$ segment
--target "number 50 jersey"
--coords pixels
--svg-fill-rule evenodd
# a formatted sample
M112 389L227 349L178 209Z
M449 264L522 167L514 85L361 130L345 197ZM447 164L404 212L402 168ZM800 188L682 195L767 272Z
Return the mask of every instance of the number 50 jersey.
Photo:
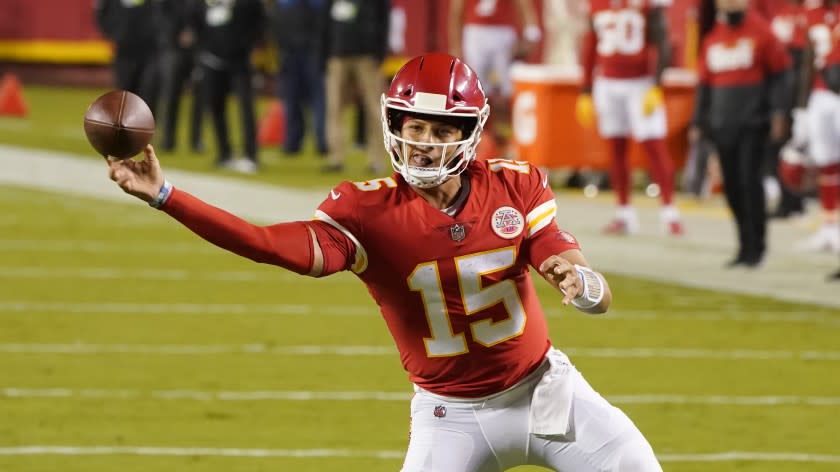
M536 295L527 264L538 265L549 255L580 247L574 237L556 227L556 202L545 175L526 162L498 160L471 163L466 172L471 188L462 208L453 217L430 205L398 176L355 183L346 182L331 191L316 213L316 218L340 230L352 242L353 254L348 254L347 265L365 284L379 306L412 382L433 393L461 397L479 397L497 393L517 383L541 363L550 345L545 318Z
M602 76L610 78L635 78L653 75L653 63L651 56L655 49L650 39L648 16L652 9L669 7L672 0L590 0L590 20L596 37L597 63L600 67Z

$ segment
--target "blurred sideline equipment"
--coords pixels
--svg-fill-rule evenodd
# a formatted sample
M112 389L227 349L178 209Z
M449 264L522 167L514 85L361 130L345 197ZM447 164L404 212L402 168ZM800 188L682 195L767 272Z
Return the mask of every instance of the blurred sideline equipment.
M155 127L155 120L150 108L140 97L130 92L121 90L114 90L99 97L89 106L84 118L84 129L88 140L95 150L105 157L110 156L119 159L125 159L130 158L137 154L151 141Z
M28 113L28 108L25 102L22 91L22 87L17 77L11 74L5 74L0 83L0 116L5 116L26 117Z
M285 127L286 119L282 104L279 100L273 100L270 104L268 110L260 119L258 130L258 144L261 146L277 146L283 144L285 140Z

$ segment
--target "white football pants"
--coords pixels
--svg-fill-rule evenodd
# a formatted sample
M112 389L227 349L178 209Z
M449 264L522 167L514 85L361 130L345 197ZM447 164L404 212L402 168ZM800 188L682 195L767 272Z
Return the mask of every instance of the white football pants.
M661 468L649 444L640 431L622 411L611 405L595 391L573 366L568 371L573 390L569 432L564 438L546 439L529 433L532 395L537 384L550 368L547 362L517 385L500 394L478 401L453 400L418 389L411 403L411 437L402 472L497 472L525 464L541 466L560 472L662 472Z

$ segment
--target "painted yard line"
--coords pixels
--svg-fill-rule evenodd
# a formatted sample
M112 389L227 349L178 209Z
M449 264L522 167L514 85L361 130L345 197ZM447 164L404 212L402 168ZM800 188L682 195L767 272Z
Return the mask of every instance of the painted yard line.
M268 458L368 458L391 460L401 460L406 452L399 450L316 449L276 449L212 448L200 447L186 448L131 446L89 446L47 445L26 445L11 447L0 447L0 456L32 456L55 455L75 456L94 455L178 456L202 456ZM656 456L662 462L777 462L830 463L840 463L840 456L836 455L787 452L726 451L717 453L702 453L664 454Z
M251 304L149 303L106 302L45 302L26 300L8 300L0 302L0 314L18 312L51 312L74 313L139 314L155 313L170 314L235 314L324 315L380 316L375 308L358 305L327 305ZM727 321L773 323L809 323L840 327L840 317L829 313L814 313L810 311L769 313L762 311L731 314L704 312L689 312L678 315L672 314L658 314L617 310L603 317L614 319L633 319L655 321L663 320L674 321ZM547 308L545 313L551 317L562 317L578 314L572 309Z
M177 243L169 242L165 244L153 244L142 241L119 241L121 242L86 240L18 240L0 239L0 251L72 252L83 252L106 253L117 252L122 254L129 253L140 253L144 254L155 253L188 253L217 254L221 253L220 249L202 242L192 243Z
M649 320L701 321L738 321L771 323L775 322L788 323L821 323L840 327L840 316L829 313L816 313L805 311L797 311L770 313L766 312L745 312L733 313L724 311L718 312L694 312L687 310L678 314L667 314L644 312L623 311L617 310L609 316L620 319Z
M46 398L121 399L136 399L149 398L157 400L226 401L396 401L404 402L411 398L411 392L341 391L215 391L187 390L163 390L157 391L55 388L37 389L7 387L0 389L0 397L28 399ZM840 397L790 396L735 396L713 395L703 396L664 394L641 394L639 395L609 395L605 397L612 403L619 405L717 405L762 406L796 405L819 406L840 406Z
M196 281L251 282L260 281L274 283L280 280L299 281L301 277L284 271L270 272L238 271L212 271L154 268L142 269L138 268L124 269L103 267L71 268L27 267L14 266L10 267L0 267L0 278L23 279L100 279L111 280L115 279L138 280Z
M310 345L278 346L255 343L238 345L224 344L191 345L187 344L97 344L79 343L57 344L33 343L0 343L0 353L43 354L138 354L163 355L263 354L294 356L388 356L396 354L396 348L389 346L339 345ZM564 347L562 351L573 357L608 358L653 358L751 360L799 360L840 361L840 351L793 351L736 349L731 350L653 348L598 348Z
M740 461L749 462L795 462L818 463L840 463L840 455L817 454L789 452L759 452L730 451L718 453L684 454L668 454L656 455L660 462L736 462Z
M0 314L18 312L29 313L33 312L87 314L99 313L110 314L170 314L193 315L303 315L372 316L377 315L375 309L362 306L316 306L309 304L214 304L180 303L99 303L15 301L0 302Z

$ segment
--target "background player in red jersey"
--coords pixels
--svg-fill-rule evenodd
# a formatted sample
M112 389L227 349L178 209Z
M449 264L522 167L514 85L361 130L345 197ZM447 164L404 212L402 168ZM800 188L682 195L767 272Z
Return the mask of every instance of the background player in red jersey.
M829 251L840 252L840 224L837 213L840 200L840 131L833 124L837 109L840 105L840 96L826 87L822 74L828 55L840 39L840 3L836 0L823 0L821 5L811 8L807 11L808 33L809 40L803 64L803 76L807 78L802 81L799 105L804 107L807 103L807 114L801 115L807 119L807 130L808 152L819 172L818 185L819 198L823 212L821 227L810 237L798 245L800 249L811 251Z
M630 136L642 143L649 160L652 180L659 185L663 206L660 219L668 234L679 235L684 231L673 201L674 184L672 162L664 142L667 129L661 80L663 71L670 61L670 49L665 8L670 5L670 0L590 0L590 29L584 36L582 51L583 83L576 107L577 119L583 127L594 126L596 110L599 134L609 141L612 157L610 181L618 200L616 219L605 228L605 232L617 234L631 233L638 230L638 218L630 203L631 169L628 157L628 140ZM651 59L655 52L657 57L654 66Z
M805 51L808 42L806 9L804 5L804 0L785 0L781 2L776 1L774 6L764 1L764 8L759 10L770 23L773 33L786 47L793 61L793 67L795 71L801 70ZM803 197L793 192L785 186L778 183L781 179L779 175L780 157L782 146L791 139L789 131L782 140L772 141L768 144L766 162L766 175L771 178L774 185L765 186L769 189L778 193L780 198L775 209L769 216L779 218L783 218L804 213ZM799 81L801 74L796 73L793 78L793 88L799 91ZM788 131L792 130L792 113L786 117Z
M508 144L510 121L510 101L513 89L510 69L513 61L528 56L543 35L532 0L450 0L448 22L449 48L452 55L463 58L477 73L485 87L494 110L494 117L487 126L502 149Z
M346 182L333 189L319 207L314 220L255 226L167 184L151 146L143 162L109 160L110 176L123 189L167 213L208 241L245 257L316 277L351 269L363 282L379 306L416 392L411 405L412 431L403 471L495 472L523 464L536 464L560 471L658 472L662 471L647 441L629 418L595 392L562 352L553 347L547 333L547 323L533 285L529 265L562 293L562 301L588 313L604 313L611 303L610 290L602 275L589 268L575 238L557 227L555 199L543 172L525 162L502 160L475 161L475 150L490 109L475 72L458 59L442 53L416 57L399 70L381 104L386 147L396 172L389 177L362 182Z
M827 88L835 94L840 94L840 41L835 41L831 52L828 54L822 76ZM835 130L840 134L840 107L834 107L834 114L833 125ZM829 275L829 280L840 281L840 270ZM840 214L837 218L840 219ZM837 237L840 238L840 233Z

